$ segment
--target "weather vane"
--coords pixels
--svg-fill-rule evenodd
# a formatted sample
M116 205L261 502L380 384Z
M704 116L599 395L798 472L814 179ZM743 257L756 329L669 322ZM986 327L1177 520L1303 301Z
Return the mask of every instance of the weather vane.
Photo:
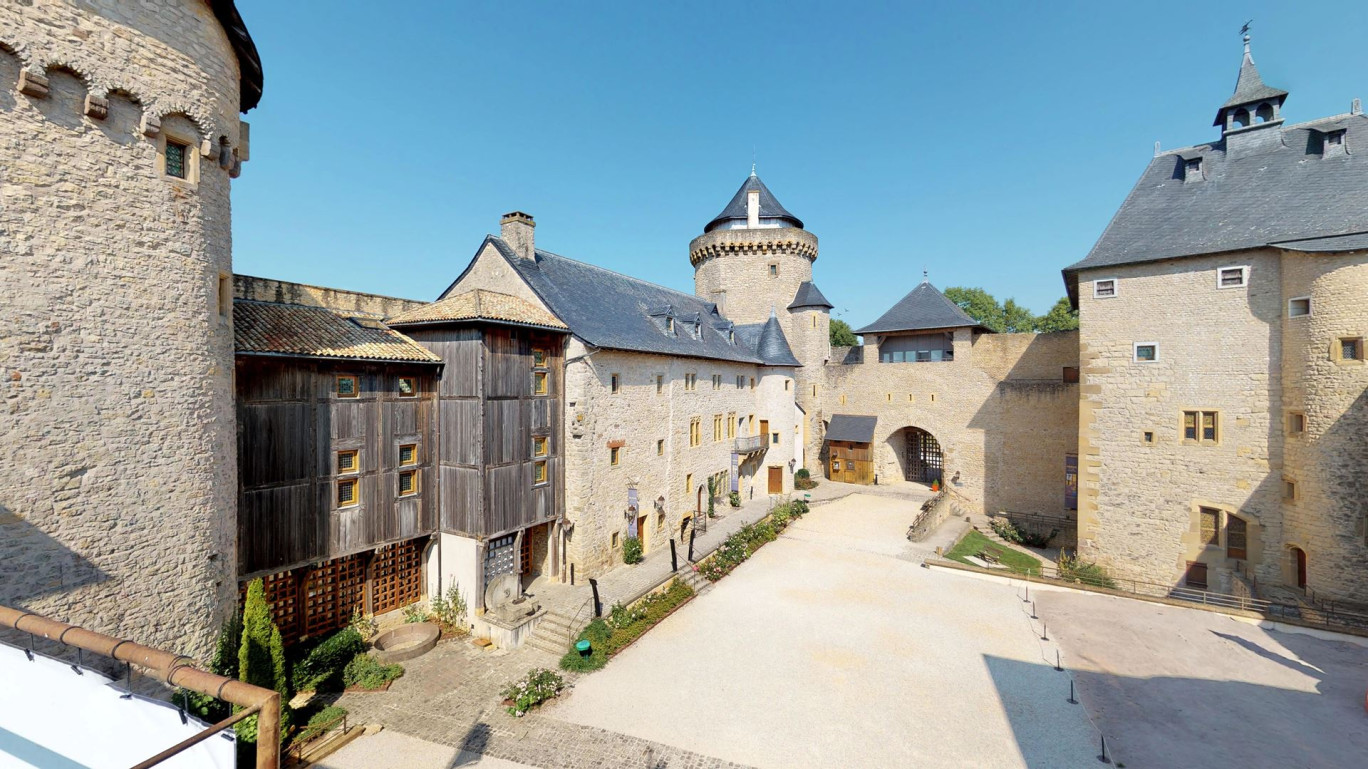
M1251 19L1245 22L1240 30L1240 34L1245 37L1248 38L1251 25L1253 20Z

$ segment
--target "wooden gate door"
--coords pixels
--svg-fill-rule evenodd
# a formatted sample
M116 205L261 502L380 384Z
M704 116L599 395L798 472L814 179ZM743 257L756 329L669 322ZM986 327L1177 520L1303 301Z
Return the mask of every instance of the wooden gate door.
M782 493L782 479L783 467L772 466L768 468L768 493L773 494L778 494Z
M917 428L908 428L906 442L906 456L907 480L930 484L935 481L942 480L943 464L943 455L938 442L931 434Z
M377 550L372 562L372 613L379 614L412 604L421 598L421 556L418 539L385 546Z

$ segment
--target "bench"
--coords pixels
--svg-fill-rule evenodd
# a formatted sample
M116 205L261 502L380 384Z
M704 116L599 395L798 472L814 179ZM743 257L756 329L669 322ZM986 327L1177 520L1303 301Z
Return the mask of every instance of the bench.
M1001 558L1004 553L1003 547L993 545L987 545L976 556L989 564L996 564L1000 563Z

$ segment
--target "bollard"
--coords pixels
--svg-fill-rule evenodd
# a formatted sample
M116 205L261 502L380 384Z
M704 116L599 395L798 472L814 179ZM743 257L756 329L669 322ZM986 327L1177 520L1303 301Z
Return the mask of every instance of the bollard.
M597 580L594 578L590 578L589 581L593 595L593 601L594 617L598 618L602 616L602 610Z
M1036 605L1034 601L1032 601L1032 612L1031 619L1038 619L1036 608Z
M672 537L670 540L670 547L672 568L672 572L678 572L676 544L675 541Z
M1042 640L1048 641L1047 623L1042 622Z
M1063 670L1061 662L1060 653L1058 649L1056 651L1056 662L1055 671L1061 671Z
M1029 596L1029 582L1025 587L1025 596L1024 601L1030 601Z
M689 533L688 554L688 561L693 564L694 561L694 544L696 528L691 528Z
M1102 753L1099 757L1100 761L1105 764L1109 764L1112 763L1107 750L1105 736L1101 735L1101 741Z
M1078 704L1075 694L1075 685L1073 680L1071 677L1070 682L1070 692L1069 699L1066 701L1070 704Z

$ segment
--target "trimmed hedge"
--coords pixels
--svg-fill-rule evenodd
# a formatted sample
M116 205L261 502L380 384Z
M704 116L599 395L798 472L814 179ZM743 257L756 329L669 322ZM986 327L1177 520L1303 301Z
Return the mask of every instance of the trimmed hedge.
M353 659L366 651L366 646L358 631L349 626L325 638L294 666L293 679L296 691L340 691L343 684L342 676L345 668Z
M343 672L343 680L346 686L367 690L377 690L403 675L405 671L401 665L397 664L383 665L370 654L360 654L353 658L346 666Z

